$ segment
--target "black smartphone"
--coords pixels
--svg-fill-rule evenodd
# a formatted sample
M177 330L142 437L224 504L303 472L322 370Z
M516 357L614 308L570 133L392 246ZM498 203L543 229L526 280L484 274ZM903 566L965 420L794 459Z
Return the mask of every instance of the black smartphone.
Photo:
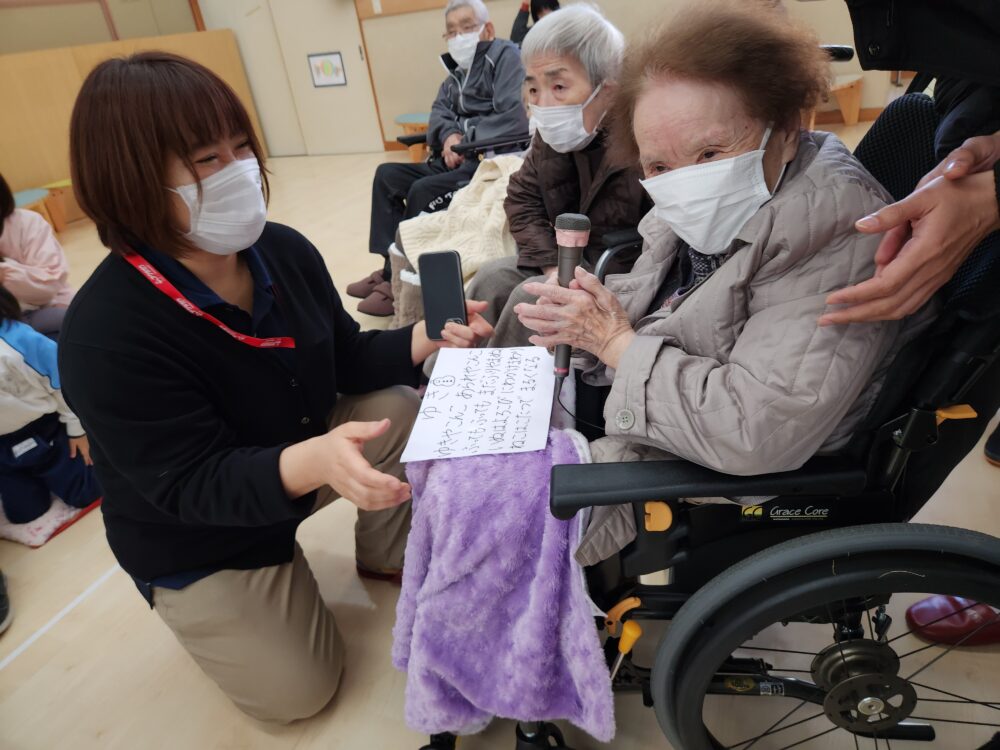
M442 340L441 333L448 322L456 322L466 326L467 320L461 260L457 251L446 251L426 253L419 257L418 264L427 334L431 340Z

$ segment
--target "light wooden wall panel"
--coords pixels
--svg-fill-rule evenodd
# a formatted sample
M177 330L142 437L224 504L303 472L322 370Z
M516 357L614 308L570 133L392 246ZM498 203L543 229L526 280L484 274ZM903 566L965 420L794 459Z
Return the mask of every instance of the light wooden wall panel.
M188 57L210 68L231 86L247 107L256 131L260 134L259 121L233 34L228 29L195 33L136 39L10 55L0 55L0 101L5 103L0 109L0 170L15 191L39 186L69 176L68 134L70 117L75 99L85 77L100 61L144 50L164 50Z
M70 116L75 98L82 82L71 48L42 51L0 56L0 100L5 104L0 109L0 170L14 191L37 187L69 176L68 153L68 137Z

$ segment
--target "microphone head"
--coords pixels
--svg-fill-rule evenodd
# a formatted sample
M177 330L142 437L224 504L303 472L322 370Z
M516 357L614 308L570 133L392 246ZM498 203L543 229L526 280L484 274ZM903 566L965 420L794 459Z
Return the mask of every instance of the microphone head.
M574 213L564 213L557 216L555 223L555 230L584 231L589 232L591 229L591 222L586 215Z
M555 230L557 246L564 247L582 248L588 245L591 227L591 222L587 216L574 213L564 213L557 216L555 222Z

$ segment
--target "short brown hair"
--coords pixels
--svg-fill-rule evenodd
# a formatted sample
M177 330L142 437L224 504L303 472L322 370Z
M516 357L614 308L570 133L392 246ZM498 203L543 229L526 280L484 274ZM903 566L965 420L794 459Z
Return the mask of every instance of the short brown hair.
M829 88L829 63L814 33L806 25L791 19L771 2L760 0L697 0L686 5L671 20L627 50L611 122L616 153L623 162L634 163L639 158L634 133L634 114L636 103L649 81L674 77L730 86L741 97L749 116L781 126L801 111L813 107Z
M197 173L189 155L199 147L245 133L263 171L263 153L247 111L231 88L213 72L192 60L164 52L145 52L101 62L86 78L75 103L70 126L71 175L77 199L85 212L96 223L101 241L114 252L125 253L137 242L179 257L195 249L171 219L170 200L165 184L168 155L176 154L193 174ZM263 174L265 197L267 190L267 174Z

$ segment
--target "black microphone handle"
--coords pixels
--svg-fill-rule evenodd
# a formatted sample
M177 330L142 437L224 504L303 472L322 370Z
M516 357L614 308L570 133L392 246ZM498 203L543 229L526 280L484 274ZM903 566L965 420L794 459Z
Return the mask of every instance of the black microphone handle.
M558 246L558 282L561 287L568 287L570 282L575 278L575 269L580 265L584 247L572 247ZM571 355L571 347L567 344L556 345L554 370L558 379L568 375Z

